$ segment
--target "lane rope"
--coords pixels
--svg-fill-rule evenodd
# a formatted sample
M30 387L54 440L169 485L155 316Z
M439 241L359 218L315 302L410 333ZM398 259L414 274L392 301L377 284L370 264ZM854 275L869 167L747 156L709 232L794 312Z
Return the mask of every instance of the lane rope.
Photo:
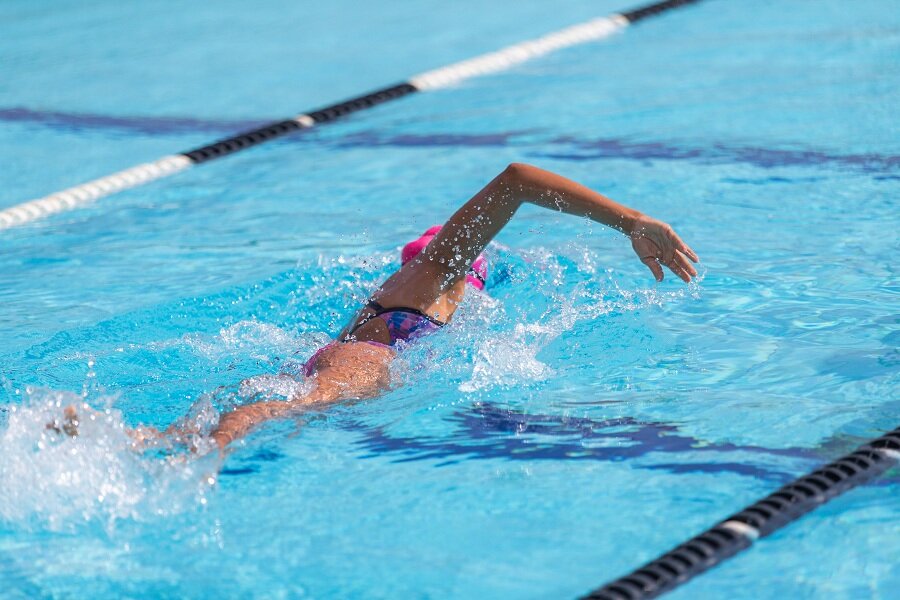
M290 133L330 122L340 117L418 92L438 89L456 84L469 78L491 74L561 49L605 38L632 23L699 0L667 0L583 23L493 52L417 75L406 82L394 85L285 120L273 123L185 152L140 165L0 211L0 230L22 225L48 216L92 203L100 198L180 172L192 166L248 148Z
M643 600L657 597L676 588L727 559L748 548L759 538L765 537L841 494L870 480L900 461L900 426L892 431L861 446L857 450L799 478L634 571L591 592L582 598L592 600Z

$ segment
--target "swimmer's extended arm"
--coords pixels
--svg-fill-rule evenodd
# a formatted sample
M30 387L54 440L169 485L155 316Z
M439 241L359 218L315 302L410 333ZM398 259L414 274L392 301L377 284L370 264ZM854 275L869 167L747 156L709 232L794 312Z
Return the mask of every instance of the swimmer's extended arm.
M439 292L463 276L468 267L485 247L509 221L522 203L527 202L546 208L588 218L619 230L630 237L634 250L659 281L663 279L662 263L687 283L698 273L690 263L699 261L696 254L683 242L669 225L620 204L588 188L557 174L529 165L513 163L457 211L444 226L420 256L406 276L398 272L399 279L406 279L414 287L427 287L428 280L442 273Z

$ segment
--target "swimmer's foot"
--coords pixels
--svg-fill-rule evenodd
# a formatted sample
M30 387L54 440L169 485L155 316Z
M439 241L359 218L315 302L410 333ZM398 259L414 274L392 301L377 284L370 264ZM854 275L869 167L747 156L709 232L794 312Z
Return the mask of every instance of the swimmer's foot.
M76 408L72 404L64 408L62 419L55 419L45 425L46 429L54 431L59 434L63 433L71 437L77 437L78 433L79 420Z
M169 436L170 431L161 431L154 427L148 426L139 426L133 429L125 428L125 432L131 439L131 445L133 449L138 451L158 446L162 443L171 443ZM78 437L80 433L81 418L75 406L70 405L64 408L62 418L46 423L45 428L58 434L64 434L73 438ZM81 408L86 415L97 414L86 405Z

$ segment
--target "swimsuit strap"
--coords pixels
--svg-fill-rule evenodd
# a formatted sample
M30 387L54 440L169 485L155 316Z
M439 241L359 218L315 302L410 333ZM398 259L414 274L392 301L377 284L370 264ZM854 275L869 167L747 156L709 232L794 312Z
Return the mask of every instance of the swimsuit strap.
M416 315L428 321L438 327L442 327L447 324L436 319L415 308L403 306L386 308L375 300L371 300L365 305L375 312L361 319L344 337L342 341L346 341L361 327L373 319L383 314L395 312L404 312Z
M376 312L362 321L360 325L372 318L376 317L382 314L392 312L404 312L417 315L426 319L432 323L440 327L446 325L446 323L438 320L415 308L401 306L386 308L376 301L371 299L366 306L374 310Z

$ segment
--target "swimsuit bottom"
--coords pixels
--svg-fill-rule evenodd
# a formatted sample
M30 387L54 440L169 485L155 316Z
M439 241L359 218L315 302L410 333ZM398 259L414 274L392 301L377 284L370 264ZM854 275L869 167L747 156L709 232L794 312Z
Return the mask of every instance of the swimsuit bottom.
M314 373L316 360L326 349L337 343L355 342L372 344L378 347L387 348L396 346L398 341L409 342L440 329L445 323L433 318L417 309L409 307L396 307L386 308L372 299L366 306L372 309L374 313L364 318L339 342L332 342L316 351L304 365L304 374L308 377ZM352 336L360 327L376 318L381 319L386 325L389 337L389 344L368 340L355 340Z

